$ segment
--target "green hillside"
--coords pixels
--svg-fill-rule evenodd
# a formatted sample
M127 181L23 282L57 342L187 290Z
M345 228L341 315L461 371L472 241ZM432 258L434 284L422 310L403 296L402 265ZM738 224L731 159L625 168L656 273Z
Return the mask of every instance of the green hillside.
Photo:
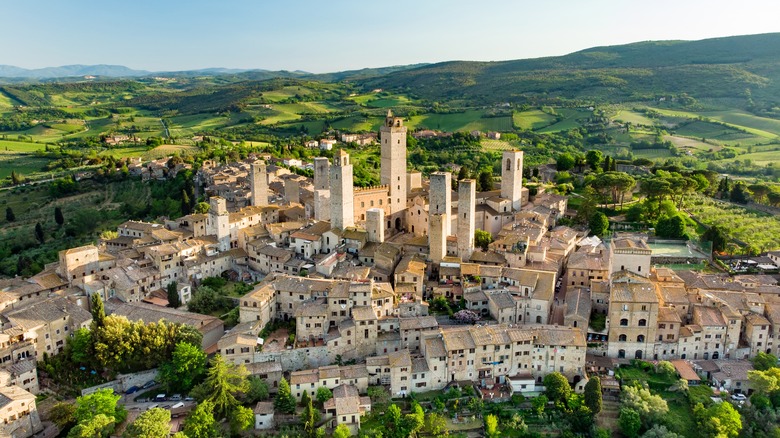
M618 46L593 48L559 57L495 62L447 62L391 73L362 81L364 87L407 91L421 98L433 100L454 100L487 103L569 99L578 99L601 102L651 99L659 96L687 94L696 98L738 98L747 106L753 104L770 111L780 99L780 34L764 34L694 41L645 42Z

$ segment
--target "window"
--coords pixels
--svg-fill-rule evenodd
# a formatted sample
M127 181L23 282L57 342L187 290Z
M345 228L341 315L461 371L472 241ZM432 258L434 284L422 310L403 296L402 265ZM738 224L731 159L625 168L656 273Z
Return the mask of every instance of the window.
M644 342L645 340L645 336L643 335L638 335L637 340L637 342Z
M620 320L620 326L628 326L628 319L624 318Z
M646 326L647 325L647 321L644 319L640 319L638 323L639 326L642 327Z
M625 334L621 334L618 339L620 343L621 342L626 342L627 340L627 336Z

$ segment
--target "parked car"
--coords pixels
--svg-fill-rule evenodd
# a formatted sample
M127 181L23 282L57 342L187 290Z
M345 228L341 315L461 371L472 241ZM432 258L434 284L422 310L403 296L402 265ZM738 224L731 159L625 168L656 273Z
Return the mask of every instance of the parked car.
M130 394L132 394L138 391L140 389L136 386L131 386L130 389L129 387L125 393L129 395Z
M175 394L168 399L171 401L180 401L182 400L182 396L179 394Z
M184 401L194 401L194 398L189 396L188 396L184 398Z
M158 394L154 399L155 402L161 402L166 401L166 394L162 393L164 394Z
M154 380L151 380L147 382L142 386L142 389L148 389L156 385L158 383Z
M744 394L740 393L736 393L731 395L731 399L734 400L739 401L743 401L747 400L747 398Z

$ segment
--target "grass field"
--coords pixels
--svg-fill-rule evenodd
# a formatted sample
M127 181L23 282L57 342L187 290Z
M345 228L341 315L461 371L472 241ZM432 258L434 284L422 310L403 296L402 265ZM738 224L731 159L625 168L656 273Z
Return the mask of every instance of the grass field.
M45 148L44 144L37 143L21 142L16 141L0 140L0 151L7 152L24 152L28 153L37 151Z
M622 122L628 122L637 125L654 126L656 122L652 119L648 118L642 114L638 112L624 109L621 109L617 111L617 114L611 119Z
M706 143L705 143L695 139L671 135L667 135L662 138L667 141L671 141L673 145L679 149L689 149L701 151L718 150L722 147Z
M667 149L639 149L637 150L632 150L633 155L637 158L644 158L652 160L656 159L667 158L672 156L671 152Z
M28 154L0 151L0 180L10 176L12 171L14 171L18 174L25 175L41 172L43 168L49 161L48 159L35 157Z
M411 99L404 95L385 93L369 93L350 97L348 99L362 106L377 108L390 108L400 106L404 106L413 105L414 103Z
M558 122L538 130L541 133L551 133L569 130L581 126L579 119L585 118L591 116L592 112L588 110L565 108L560 108L555 111L563 119Z
M353 116L331 122L331 126L335 129L345 130L349 132L372 131L377 131L384 121L380 118L368 118L360 116ZM310 132L313 132L310 128Z
M651 108L663 115L678 118L694 119L703 118L702 122L695 122L696 126L691 129L714 133L720 133L715 136L698 135L698 137L712 138L731 143L738 142L742 143L773 139L780 135L780 121L756 116L740 110L692 112L688 111ZM728 125L722 126L706 121L717 121ZM689 135L678 130L679 135ZM702 124L711 125L705 129ZM696 132L689 134L697 137ZM743 130L747 133L743 133L736 130ZM728 127L735 128L729 131Z
M14 103L12 99L4 93L0 91L0 110L2 110L11 109L14 105Z
M440 114L424 114L411 117L405 124L411 129L431 129L452 132L477 130L486 131L512 131L512 120L509 116L484 118L481 116L485 113L481 110L468 110L462 113Z
M556 121L555 117L542 111L537 109L538 110L531 110L519 112L515 112L513 116L513 121L515 126L521 129L528 130L537 130L543 128L552 124Z
M756 152L739 155L736 158L724 160L723 161L745 160L747 159L751 160L754 165L765 166L770 163L780 163L780 149Z
M314 91L306 87L296 86L290 86L282 88L276 90L268 91L262 93L262 97L267 101L272 102L279 102L288 99L297 95L300 96L306 96L310 95L314 93Z

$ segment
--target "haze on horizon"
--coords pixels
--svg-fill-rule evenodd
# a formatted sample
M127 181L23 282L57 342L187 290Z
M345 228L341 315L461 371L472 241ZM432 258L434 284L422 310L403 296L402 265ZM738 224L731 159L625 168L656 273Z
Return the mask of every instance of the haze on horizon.
M371 2L352 0L325 2L290 0L279 2L247 0L231 0L220 6L209 0L111 2L92 0L42 0L34 2L9 2L3 5L3 24L0 28L0 63L29 69L74 64L116 64L149 71L174 71L216 67L277 70L302 70L316 73L453 60L492 61L562 55L587 48L652 40L689 40L780 31L773 2L762 0L729 1L725 0L660 1L638 5L615 0L536 2L501 0L486 2L454 0Z

